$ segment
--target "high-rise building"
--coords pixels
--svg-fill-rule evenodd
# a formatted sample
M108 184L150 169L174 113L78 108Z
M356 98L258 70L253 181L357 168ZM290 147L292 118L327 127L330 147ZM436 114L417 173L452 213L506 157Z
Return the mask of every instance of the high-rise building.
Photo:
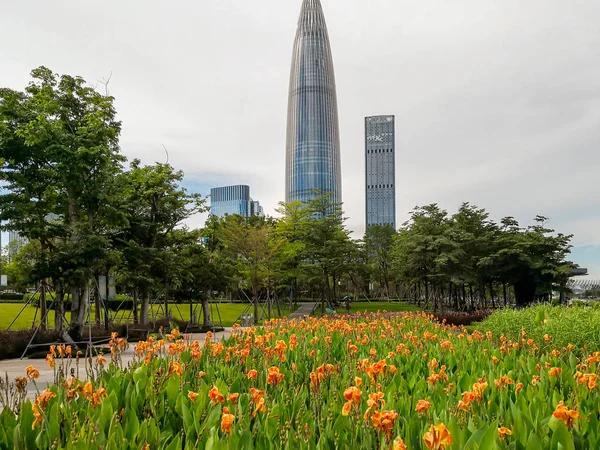
M366 226L377 224L381 225L390 224L396 227L395 178L395 116L374 116L365 118L365 147L366 169Z
M254 216L263 216L263 209L258 201L254 201L250 196L250 187L246 185L237 185L215 188L211 189L211 214L220 217L227 215L240 215L245 217Z
M15 231L9 231L8 238L8 260L12 261L13 259L21 250L28 242L26 238L20 235Z
M293 50L289 88L286 154L286 202L297 200L305 202L315 197L315 191L324 194L331 193L333 202L342 202L341 180L340 144L337 100L333 61L326 24L320 0L303 0Z

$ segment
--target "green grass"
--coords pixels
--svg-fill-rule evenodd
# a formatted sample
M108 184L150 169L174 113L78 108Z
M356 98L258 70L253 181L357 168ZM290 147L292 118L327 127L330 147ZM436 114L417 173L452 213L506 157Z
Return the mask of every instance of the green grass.
M22 309L24 304L14 304L0 303L0 330L5 330ZM37 308L33 306L27 306L21 315L17 318L16 322L12 325L11 330L24 330L32 327L32 322ZM54 323L54 311L49 311L48 318L48 324L51 328ZM36 327L39 323L40 317L40 312L38 309L36 323ZM66 314L68 321L70 318L70 311Z
M416 306L402 302L352 302L351 304L350 313L363 312L410 312L419 310ZM344 304L335 309L338 314L342 314L347 313ZM320 316L320 304L315 312L315 316Z
M239 318L242 313L253 314L253 307L248 304L243 304L223 303L218 305L215 303L211 303L211 314L216 325L220 325L221 319L223 326L228 327L232 326ZM24 304L14 304L0 303L0 330L5 330L22 308ZM11 328L11 330L21 330L31 328L36 308L28 305ZM171 304L169 307L173 318L186 321L190 320L190 312L189 305L183 304L179 305ZM128 311L116 313L114 311L110 311L111 320L121 323L129 321L132 322L132 314ZM164 309L160 309L158 305L153 305L152 309L157 313L159 317L164 317ZM289 308L287 304L282 304L281 308L283 317L289 315ZM49 311L48 324L51 328L54 323L54 311ZM196 308L197 319L200 323L202 319L201 307ZM261 316L266 317L266 306L264 312L261 305L260 312ZM275 306L272 311L272 317L277 317L277 309ZM39 324L40 314L38 309L36 325ZM70 312L67 312L67 319L70 319ZM92 318L96 317L92 308ZM218 313L220 313L220 321Z
M534 339L538 345L544 342L543 335L548 334L551 338L550 346L560 349L571 344L579 348L585 346L588 351L600 351L600 310L591 308L542 305L538 305L519 310L507 309L496 312L482 322L473 325L473 328L483 332L491 331L496 339L503 334L508 338L515 341L520 341L522 327L526 330L528 338Z

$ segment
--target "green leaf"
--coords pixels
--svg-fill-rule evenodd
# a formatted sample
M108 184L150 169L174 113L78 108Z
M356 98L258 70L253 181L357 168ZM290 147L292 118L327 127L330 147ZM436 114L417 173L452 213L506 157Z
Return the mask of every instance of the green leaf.
M563 422L561 422L554 431L552 436L551 447L552 450L575 450L573 439L571 434Z

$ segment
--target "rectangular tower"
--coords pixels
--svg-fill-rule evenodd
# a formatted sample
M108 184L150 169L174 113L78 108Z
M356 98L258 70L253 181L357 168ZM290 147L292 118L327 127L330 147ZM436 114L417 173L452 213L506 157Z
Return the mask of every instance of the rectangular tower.
M377 224L381 225L389 224L396 228L395 179L395 116L373 116L365 118L365 148L366 170L366 226Z
M240 215L246 217L250 216L251 208L250 204L251 200L250 195L250 187L246 185L238 185L234 186L219 187L211 189L211 214L220 217L227 215Z

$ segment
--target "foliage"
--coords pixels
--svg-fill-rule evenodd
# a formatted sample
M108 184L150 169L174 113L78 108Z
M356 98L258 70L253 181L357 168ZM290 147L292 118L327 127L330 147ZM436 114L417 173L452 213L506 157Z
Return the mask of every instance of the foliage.
M570 344L579 348L585 347L590 351L600 351L600 310L580 307L553 306L541 304L519 310L504 309L496 312L479 324L477 328L485 332L490 331L496 335L503 334L508 338L514 340L520 339L522 329L526 329L529 336L537 341L543 341L543 336L547 334L552 336L552 345L558 348L566 347Z
M433 309L437 310L440 301L457 310L485 308L490 304L495 308L498 289L502 287L505 305L507 285L512 287L518 306L524 306L538 299L549 299L552 289L563 289L575 264L565 260L571 249L570 242L572 236L566 236L544 226L546 218L537 216L533 225L523 229L512 217L505 218L498 224L489 219L489 213L465 202L457 213L451 216L435 204L418 207L413 211L411 219L402 226L394 242L392 265L398 282L417 286L420 299L422 287L427 304L433 299Z
M0 446L12 448L77 448L134 449L145 448L202 449L253 448L391 448L393 443L412 449L497 449L536 448L593 449L600 443L598 416L597 374L600 354L584 354L579 361L571 349L553 349L545 340L513 341L477 332L470 335L461 328L443 326L424 314L403 313L383 315L363 315L266 324L264 328L237 329L229 340L214 343L208 334L204 343L189 341L176 332L136 345L137 362L124 370L118 362L125 342L113 337L113 364L96 358L84 368L93 378L87 383L61 378L59 368L72 366L65 348L54 349L48 358L57 371L59 383L41 394L34 404L24 401L17 417L6 407L1 417ZM35 367L28 370L29 382L35 381Z

